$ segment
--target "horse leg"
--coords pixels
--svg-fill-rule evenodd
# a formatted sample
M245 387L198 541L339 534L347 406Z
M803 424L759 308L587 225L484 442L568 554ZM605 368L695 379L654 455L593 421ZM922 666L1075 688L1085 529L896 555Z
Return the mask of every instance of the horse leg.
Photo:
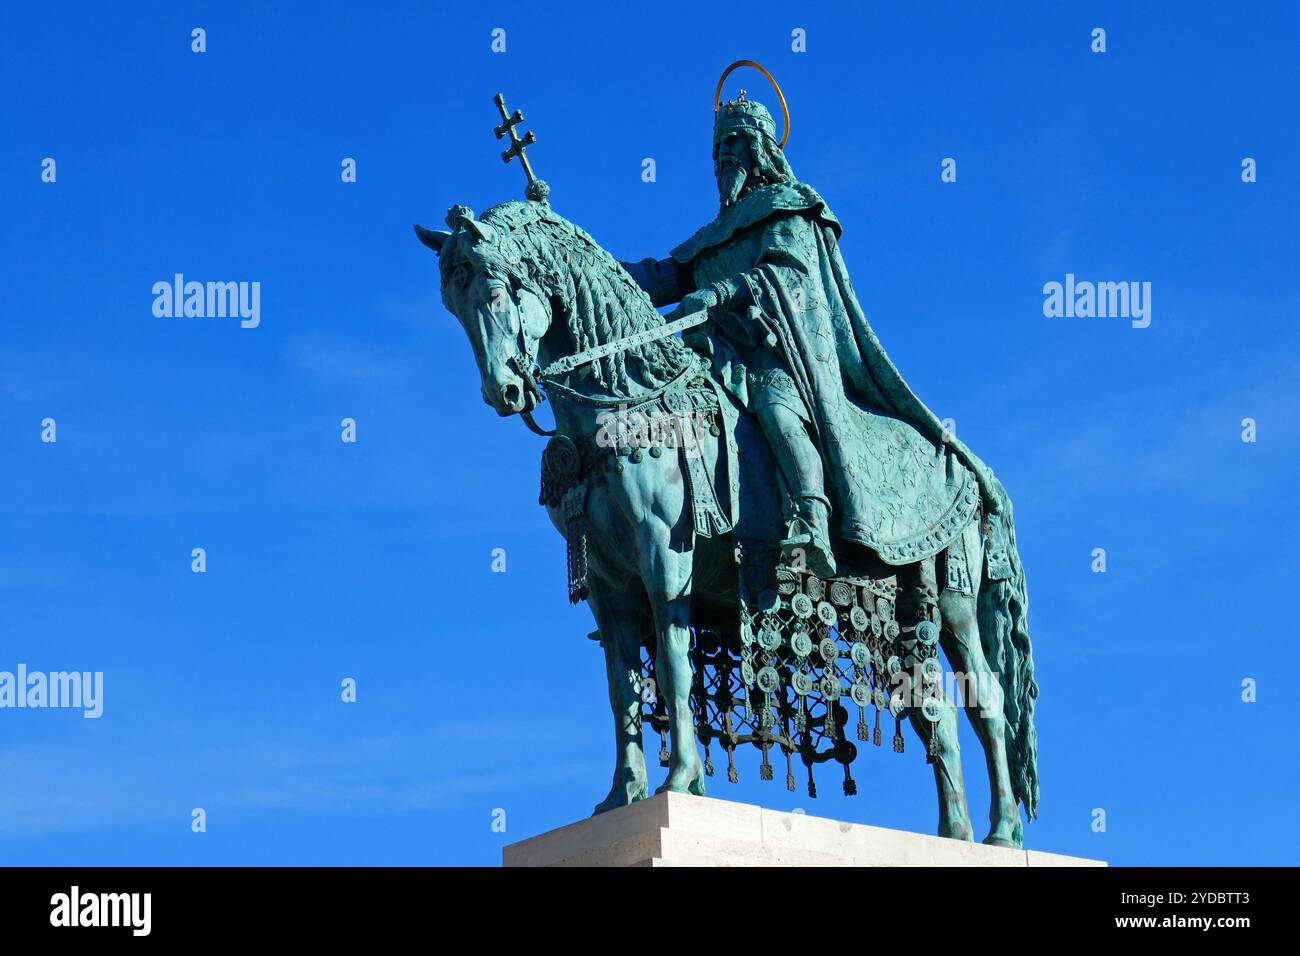
M657 637L655 673L668 710L671 751L669 773L657 793L669 791L704 795L703 769L695 736L694 719L690 704L693 671L689 657L691 585L693 552L691 548L673 549L672 526L653 515L648 515L638 528L643 580L650 601Z
M594 808L593 815L644 799L647 795L647 779L642 740L641 656L639 623L642 617L643 607L632 599L640 590L632 590L626 582L621 586L593 579L588 601L595 617L605 655L609 699L614 721L616 760L610 793Z
M922 742L932 753L930 760L935 778L939 809L939 836L971 842L973 836L965 790L957 727L956 707L951 700L943 699L939 722L932 723L923 717L919 703L920 688L914 685L919 676L903 674L904 678L913 682L908 694L914 706L908 707L908 716L914 730ZM898 614L908 623L929 615L929 609L937 600L938 587L935 575L935 560L930 559L898 568Z
M956 706L945 698L940 720L933 724L922 716L919 707L909 707L909 719L914 730L925 746L929 746L931 733L936 735L932 764L938 797L939 813L938 836L967 841L973 841L973 835L965 792L957 728Z
M942 622L940 642L955 671L963 675L963 693L965 710L985 753L991 793L990 816L991 829L983 842L992 845L1016 848L1022 847L1022 829L1017 801L1010 782L1005 735L1005 722L999 678L990 666L985 656L978 625L976 596L945 588L938 596ZM978 580L982 578L983 558L982 541L974 524L964 533L967 565L972 577ZM963 547L961 541L951 547Z

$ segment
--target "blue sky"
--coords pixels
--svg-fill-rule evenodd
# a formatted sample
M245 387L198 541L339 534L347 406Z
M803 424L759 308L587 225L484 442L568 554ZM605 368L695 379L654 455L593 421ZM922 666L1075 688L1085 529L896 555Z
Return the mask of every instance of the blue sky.
M1289 4L952 4L795 7L758 1L737 9L514 4L139 5L9 9L0 39L5 135L0 157L0 249L6 301L0 324L0 669L104 671L105 714L0 709L0 864L498 863L502 844L581 818L609 786L610 731L602 667L586 609L566 605L562 543L535 502L540 441L484 407L464 335L437 301L435 258L411 236L412 221L438 227L452 202L480 209L521 195L523 174L499 161L492 93L525 110L554 206L622 258L663 255L716 212L709 152L712 86L727 62L752 56L776 73L794 114L787 156L845 223L844 254L869 317L914 390L997 470L1015 500L1038 668L1042 818L1027 828L1027 846L1130 864L1282 864L1300 859L1293 693L1298 655L1283 596L1295 592L1297 416L1297 17ZM743 759L740 786L714 777L713 795L861 822L934 832L933 780L915 744L902 756L870 749L855 766L862 795L845 799L828 776L816 801L757 780L758 754ZM1042 285L1065 277L1152 283L1152 324L1043 317ZM261 324L153 316L151 287L178 272L197 280L261 282ZM984 821L988 795L977 742L962 728L973 819ZM342 417L358 421L356 445L338 440ZM343 677L358 680L357 704L338 700ZM191 808L207 810L207 833L190 832ZM958 182L939 182L944 157L957 159ZM207 53L190 52L192 28L207 29ZM1107 53L1090 52L1092 28L1107 29ZM340 182L342 158L357 159L357 183ZM192 548L207 549L207 573L190 572ZM1258 183L1241 182L1242 158L1258 161ZM57 444L40 442L43 418L57 420ZM1258 681L1258 702L1241 702L1242 679ZM1244 417L1257 420L1258 442L1241 442ZM507 549L507 573L490 572L496 547ZM1096 547L1107 549L1107 573L1089 569ZM41 182L43 158L56 159L57 182ZM807 52L791 51L792 29L806 30ZM506 29L506 53L490 51L495 27ZM772 106L761 77L742 84Z

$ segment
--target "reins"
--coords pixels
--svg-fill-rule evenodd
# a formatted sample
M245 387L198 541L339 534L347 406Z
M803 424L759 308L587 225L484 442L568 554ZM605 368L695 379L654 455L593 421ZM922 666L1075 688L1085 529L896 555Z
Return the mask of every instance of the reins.
M541 387L562 392L570 399L589 405L614 405L626 403L626 398L603 400L582 394L561 383L560 377L586 364L669 336L701 324L708 319L707 310L701 310L661 326L642 330L555 360L542 369L537 367L526 347L527 338L521 326L519 343L522 358L511 358L510 363L523 380L528 391L536 397L539 403L547 399ZM695 363L689 363L681 372L642 400L657 398L695 369ZM558 431L542 429L534 420L530 411L521 411L519 415L531 432L542 437L554 437Z

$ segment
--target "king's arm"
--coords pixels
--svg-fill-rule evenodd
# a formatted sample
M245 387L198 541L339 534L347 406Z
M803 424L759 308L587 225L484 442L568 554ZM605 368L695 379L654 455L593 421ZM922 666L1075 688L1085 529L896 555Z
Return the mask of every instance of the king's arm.
M751 345L776 345L778 340L767 317L778 313L795 313L789 318L794 318L820 297L810 296L809 291L816 284L818 247L815 235L816 221L802 211L773 215L761 225L760 252L750 269L702 286L687 296L680 306L666 317L670 320L706 307L712 319L732 340Z
M649 296L656 307L677 303L696 290L691 269L670 257L660 260L651 257L635 262L620 261L620 264Z

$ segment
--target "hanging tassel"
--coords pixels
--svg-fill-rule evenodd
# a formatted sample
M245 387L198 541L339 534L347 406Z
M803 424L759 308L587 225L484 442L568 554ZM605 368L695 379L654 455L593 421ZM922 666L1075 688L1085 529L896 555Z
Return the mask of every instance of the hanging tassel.
M813 772L813 766L810 762L808 765L808 783L807 785L808 791L809 798L816 799L817 795Z
M896 718L896 729L893 741L893 750L897 753L904 753L904 739L901 733L901 718Z
M706 741L705 748L705 752L704 771L706 776L714 776L714 766L711 757L709 744Z
M798 734L806 733L807 727L806 694L801 693L797 695L797 707L795 719L795 729ZM801 663L797 676L803 677L806 674ZM800 685L806 690L806 685Z
M728 762L728 769L727 776L730 783L735 784L739 781L738 772L734 764L734 748L727 748Z
M774 779L773 768L769 758L770 742L764 741L762 748L762 761L760 765L760 780L770 781Z
M565 519L566 555L567 559L569 600L575 605L588 597L588 566L586 533L584 516L586 487L579 484L569 489L563 497L561 504Z
M786 787L789 792L794 792L796 788L796 781L793 773L792 754L791 750L784 750L787 766Z
M857 786L851 775L849 764L843 764L845 777L843 784L843 791L845 796L853 796L857 795Z
M670 754L664 736L663 731L659 731L661 745L659 753L659 761L661 767L668 767L670 762Z

